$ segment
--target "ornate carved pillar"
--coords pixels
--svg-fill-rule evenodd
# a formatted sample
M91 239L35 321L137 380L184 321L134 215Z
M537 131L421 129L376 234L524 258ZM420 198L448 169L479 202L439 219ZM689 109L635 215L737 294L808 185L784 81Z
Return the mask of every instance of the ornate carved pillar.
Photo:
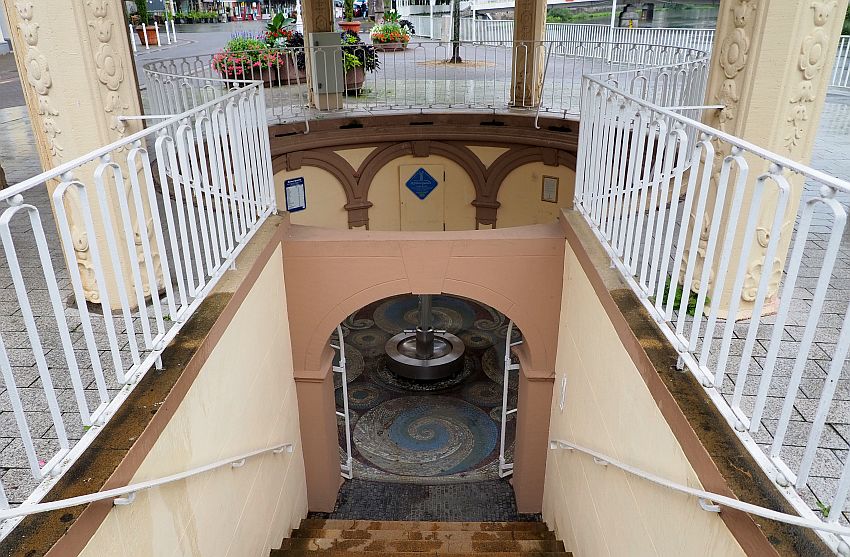
M519 107L535 107L540 103L542 91L545 54L545 48L542 42L545 38L545 28L547 5L544 0L517 0L515 5L514 26L514 46L512 80L512 105Z
M709 125L796 161L809 163L848 0L816 0L809 2L757 0L722 0L713 49L706 104L724 104L723 109L710 113L705 119ZM751 250L738 318L750 316L757 286L765 267L773 275L768 296L768 310L777 303L777 294L803 187L803 181L791 176L792 191L785 217L779 249L771 265L763 265L778 198L774 190L763 197L756 240ZM720 300L712 299L712 304L720 304L722 313L728 311L737 263L743 251L743 223L740 222L732 261ZM715 140L715 158L713 184L718 179L723 158L729 154L729 146ZM752 157L749 161L751 183L769 168L763 160ZM746 220L751 199L746 197L740 215ZM719 258L715 257L711 279L713 285ZM707 241L709 224L702 230L703 242ZM713 208L713 190L707 206ZM720 218L727 218L729 195L726 210Z
M312 32L329 32L334 30L334 20L331 0L305 0L302 4L302 19L305 38Z
M140 124L120 122L116 117L122 114L141 114L140 101L121 0L88 0L70 3L37 2L33 0L2 0L9 18L12 40L25 98L33 126L38 153L43 167L50 169L142 129ZM105 247L105 234L124 238L117 198L113 194L110 207L114 230L106 230L101 220L92 178L93 166L75 171L75 177L87 185L98 241L108 284L118 280L131 281L130 262L124 253L121 263L124 272L119 276L114 272ZM89 260L89 243L80 213L79 199L73 189L65 196L72 236L85 294L89 301L99 303L100 297ZM142 257L140 234L150 234L146 223L133 222L138 257ZM47 184L51 193L57 184ZM110 298L118 304L117 296ZM127 195L126 191L113 193Z

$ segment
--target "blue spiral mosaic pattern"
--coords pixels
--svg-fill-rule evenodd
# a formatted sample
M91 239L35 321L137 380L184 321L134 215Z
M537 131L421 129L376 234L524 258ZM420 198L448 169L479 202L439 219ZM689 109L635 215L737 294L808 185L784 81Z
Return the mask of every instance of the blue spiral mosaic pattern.
M499 312L470 300L447 296L434 296L435 327L451 331L465 341L464 370L453 377L434 382L418 382L393 375L384 364L384 345L391 334L414 327L418 319L418 299L414 296L401 296L373 303L343 321L343 332L349 363L348 405L351 411L353 467L355 476L360 479L429 485L497 479L504 360L501 356L509 321ZM515 421L511 414L506 431L506 452L511 454L515 436ZM517 372L510 376L508 405L515 408L517 396ZM344 420L339 420L340 449L343 460L345 441ZM339 410L343 405L341 385L337 379L336 399Z
M390 299L382 303L374 310L373 319L375 324L384 331L392 335L407 329L412 329L419 323L418 296L405 296ZM476 312L469 302L460 298L444 296L434 296L432 301L433 327L439 330L445 330L454 334L472 327L476 320Z
M432 396L410 396L387 401L367 412L359 419L353 433L353 440L360 455L376 467L391 471L396 475L426 477L452 475L473 468L487 458L496 447L500 431L488 414L473 405L452 397Z

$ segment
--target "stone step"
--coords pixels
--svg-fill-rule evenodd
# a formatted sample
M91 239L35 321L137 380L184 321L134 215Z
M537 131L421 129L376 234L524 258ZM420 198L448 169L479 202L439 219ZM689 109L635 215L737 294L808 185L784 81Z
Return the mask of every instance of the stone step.
M319 519L303 519L300 525L301 529L354 530L389 530L434 531L548 531L547 525L540 522L443 522L421 521L379 521L357 520Z
M348 530L326 529L308 529L302 527L292 532L291 538L319 538L336 540L345 539L380 540L416 540L439 541L489 541L512 540L555 540L554 533L547 531L519 530L495 530L491 531L471 530L435 530L429 531L392 529L382 530L354 529Z
M554 540L510 540L488 541L447 541L407 540L385 540L343 539L339 540L316 538L289 538L284 540L281 549L308 550L339 550L386 554L401 552L438 553L462 553L505 552L524 553L530 551L557 552L565 551L562 542Z
M391 553L384 553L384 555L391 555L395 557L429 557L438 555L442 557L516 557L520 554L524 557L572 557L572 553L565 551L526 551L519 553L512 551L478 551L471 553L448 553L429 551L399 551ZM345 551L332 549L311 551L304 549L273 549L269 557L349 557L356 555L367 557L375 557L375 552L357 551Z

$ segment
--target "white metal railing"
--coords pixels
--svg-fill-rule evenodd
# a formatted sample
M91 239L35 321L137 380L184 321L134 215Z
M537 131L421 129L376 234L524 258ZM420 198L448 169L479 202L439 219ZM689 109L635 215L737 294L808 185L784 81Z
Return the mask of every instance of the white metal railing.
M831 77L830 86L838 88L850 89L850 35L842 35L840 38L832 73Z
M153 62L145 66L150 101L154 111L166 113L191 107L227 89L230 77L266 81L266 96L270 120L280 122L308 120L330 113L357 114L395 113L400 110L417 111L478 110L490 112L524 110L562 117L579 115L581 76L587 73L616 72L630 68L645 68L648 73L640 78L651 96L681 96L681 104L702 104L702 89L679 90L685 82L695 86L702 83L707 61L703 51L684 47L600 42L560 41L534 43L464 42L421 41L410 43L405 50L394 52L376 51L372 45L346 46L348 52L368 62L366 71L344 71L336 48L282 49L271 52L274 62L258 69L250 61L260 53L244 52L246 61L225 65L214 55L193 56ZM307 83L308 58L313 60L323 81L333 83L338 79L346 84L340 105L321 111L311 108ZM659 72L649 68L682 62L680 70L688 75L651 77ZM456 65L446 63L453 55L455 48L466 64Z
M837 387L850 350L850 312L830 283L845 272L839 257L848 209L835 197L850 195L850 183L797 163L687 117L693 110L678 110L681 100L646 96L638 70L584 77L575 207L590 224L623 276L679 353L680 363L693 373L759 463L779 485L803 489L827 454L820 450ZM809 387L817 403L807 423L793 422L802 381L814 359L823 359L826 374L819 387ZM850 458L822 504L828 523L842 520L850 489ZM804 516L816 516L802 498L790 487L782 491ZM762 448L752 436L765 433L765 421L775 424L770 431L771 441ZM783 270L779 254L782 245L791 245L790 256ZM744 312L752 316L737 324L726 316ZM830 299L832 317L827 326L824 307ZM806 431L804 447L798 451L800 431ZM832 327L830 341L824 342L825 326ZM799 206L792 206L801 189L805 192ZM789 335L786 325L795 325L796 336ZM778 299L769 295L770 289L778 289ZM776 381L781 370L788 380Z
M845 536L850 536L850 527L827 524L822 521L808 519L748 503L726 496L677 483L632 465L620 461L610 456L572 442L558 439L549 441L549 450L559 450L576 451L592 458L593 462L600 466L613 466L629 474L668 489L696 498L700 507L707 512L720 513L723 507L734 509L782 523ZM850 555L850 547L845 544L838 549L841 556Z
M294 453L294 445L290 443L283 443L233 456L166 476L107 490L44 503L24 504L12 509L0 509L0 521L8 520L41 513L70 508L99 501L113 500L114 505L122 506L132 504L139 492L163 486L228 466L235 469L242 468L247 461L269 453L275 454Z
M624 44L651 44L692 48L707 51L711 51L715 29L669 28L644 28L612 27L602 24L547 23L545 41L595 42L610 42ZM514 21L461 18L461 41L489 41L512 42L514 38ZM443 36L446 32L450 33L450 16L439 15L434 17L419 15L413 15L407 17L414 25L418 36L446 40L450 40L450 34Z
M0 337L0 369L16 423L22 459L28 463L35 488L24 503L38 501L90 443L148 370L162 365L160 356L264 221L276 209L263 87L259 84L242 82L239 87L170 117L164 117L146 129L0 192L0 199L11 205L0 214L0 239L5 257L0 270L11 281L14 292L4 307L21 309L3 316L6 323L14 323L27 338L13 337L14 355L23 362L13 367L4 332ZM57 445L35 443L45 430L33 430L31 411L47 412ZM30 392L39 391L34 408L19 392L22 376ZM0 481L0 510L10 507L6 492ZM34 362L37 378L22 373L20 366ZM86 296L99 302L97 315L90 311ZM13 526L8 520L0 529L3 535ZM71 407L79 415L75 419L68 413Z

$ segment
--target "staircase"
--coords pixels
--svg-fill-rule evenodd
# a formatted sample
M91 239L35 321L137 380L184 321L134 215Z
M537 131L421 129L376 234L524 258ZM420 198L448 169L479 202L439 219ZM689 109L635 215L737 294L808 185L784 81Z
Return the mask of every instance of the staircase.
M407 557L422 557L426 555L439 555L449 557L485 556L502 557L525 555L542 557L571 556L543 523L531 522L423 522L305 519L289 538L284 540L281 549L272 550L271 557L339 557L355 555L371 556L388 555Z

